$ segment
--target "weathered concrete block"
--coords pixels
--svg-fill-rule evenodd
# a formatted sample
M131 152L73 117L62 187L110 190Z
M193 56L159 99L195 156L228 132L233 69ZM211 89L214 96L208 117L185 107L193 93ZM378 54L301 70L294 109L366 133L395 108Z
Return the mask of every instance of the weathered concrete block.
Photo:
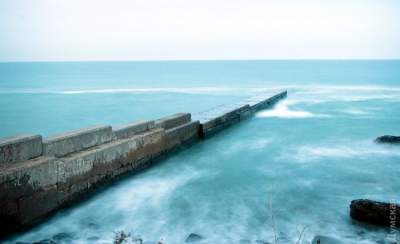
M257 97L253 98L251 102L249 102L251 108L257 111L271 106L278 102L280 100L286 97L287 95L287 91L282 91L277 94L267 98L263 97Z
M96 188L96 184L103 183L128 171L138 169L145 164L151 162L152 158L165 151L165 129L154 129L126 139L117 140L59 158L49 157L41 157L19 164L9 164L1 166L0 183L0 228L0 234L9 232L26 224L30 224L44 217L61 206L79 198Z
M159 119L155 121L155 127L158 128L163 128L167 130L168 129L187 123L191 121L191 114L189 113L178 113L176 114L162 118Z
M48 186L53 185L57 183L57 163L55 158L42 156L37 158L26 161L22 163L14 164L9 164L0 170L0 202L9 201L25 195L29 195L36 191Z
M125 139L114 141L110 143L104 144L92 149L68 155L59 159L58 168L58 182L72 185L77 181L88 181L88 179L102 174L107 175L113 175L114 171L115 170L127 164L132 164L147 156L163 151L164 147L164 141L165 131L162 129L156 129Z
M0 139L0 163L9 163L27 160L33 158L40 156L42 153L42 137L39 135L21 135L19 136L11 137Z
M247 104L242 111L239 112L240 120L243 120L249 117L249 116L253 115L253 114L255 110L253 109Z
M29 196L23 197L18 200L19 212L19 216L20 220L18 221L22 224L29 223L36 221L52 211L59 206L58 197L57 186L53 186L48 188L42 191L36 192Z
M29 195L24 195L13 199L9 199L5 202L0 202L0 235L6 234L12 231L25 225L30 225L41 219L59 206L57 194L57 186L55 185L50 186L50 187L36 191L31 192Z
M49 155L59 157L66 155L70 153L79 151L108 142L112 140L112 130L111 126L95 126L63 134L43 139L43 155Z
M224 128L233 124L240 122L240 120L246 117L251 113L252 113L251 108L248 104L242 104L238 107L232 106L223 106L216 108L212 111L208 111L207 113L199 116L204 116L200 126L200 133L201 137L205 137L211 135Z
M200 121L193 121L173 128L166 131L166 145L167 149L170 149L178 145L180 145L190 140L198 138L199 122Z
M232 112L235 119L237 115L238 119L239 117L239 120L246 118L250 115L251 115L253 111L252 111L251 107L247 104L239 106L239 104L238 103L238 108L236 109Z
M137 121L139 122L135 122L125 125L119 127L113 128L113 139L124 139L140 133L154 128L155 126L155 122L153 121Z

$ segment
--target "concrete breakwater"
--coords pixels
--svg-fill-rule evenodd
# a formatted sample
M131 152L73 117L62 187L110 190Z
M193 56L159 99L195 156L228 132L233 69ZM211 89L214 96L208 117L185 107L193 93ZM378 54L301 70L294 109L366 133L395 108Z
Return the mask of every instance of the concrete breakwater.
M275 94L257 97L235 104L220 106L192 116L188 113L180 113L152 121L140 121L119 127L103 126L96 126L51 137L43 138L39 135L29 135L7 138L0 140L0 235L3 236L25 227L31 226L57 210L89 194L100 186L108 183L129 172L133 172L152 164L162 156L183 145L209 136L222 129L239 122L260 109L267 108L287 95L286 91Z

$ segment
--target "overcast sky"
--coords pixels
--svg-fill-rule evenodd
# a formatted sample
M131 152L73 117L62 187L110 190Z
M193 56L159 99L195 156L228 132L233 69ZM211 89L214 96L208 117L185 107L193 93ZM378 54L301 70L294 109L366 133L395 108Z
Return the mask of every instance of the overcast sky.
M335 58L400 58L400 0L209 0L15 0L0 0L0 61L49 60L166 60L189 59L271 59L314 58L318 59Z

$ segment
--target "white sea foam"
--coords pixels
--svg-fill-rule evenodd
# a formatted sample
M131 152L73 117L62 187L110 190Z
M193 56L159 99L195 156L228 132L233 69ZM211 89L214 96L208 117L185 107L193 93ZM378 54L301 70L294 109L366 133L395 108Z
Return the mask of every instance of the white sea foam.
M375 99L379 99L400 100L400 87L396 86L373 86L369 85L349 86L348 85L334 86L314 84L301 84L297 85L271 85L255 87L212 86L204 87L155 87L137 88L133 87L111 88L102 89L100 88L93 88L74 90L76 89L50 89L34 88L14 89L0 88L0 94L62 94L66 95L83 94L94 94L131 93L174 93L197 94L230 95L236 95L251 96L259 94L272 93L279 90L288 89L291 96L295 95L303 100L310 102L317 102L334 100L335 101L355 101Z
M252 143L249 144L249 148L255 150L260 150L264 148L268 145L272 143L272 139L268 138L258 138L260 139L253 140Z
M347 114L356 115L365 115L370 113L364 110L352 108L348 109L347 109L340 111Z
M238 152L239 151L244 151L253 150L258 151L264 149L267 145L271 144L273 140L270 138L252 138L248 139L244 139L239 141L231 141L231 143L225 147L221 153L226 155L230 154L234 154Z
M176 88L172 87L170 88L134 88L112 89L102 89L80 90L75 90L59 91L58 94L79 94L100 93L176 93L199 94L229 94L235 91L235 88L211 87L200 87L180 88Z
M317 85L313 86L307 85L305 86L301 86L293 87L293 94L296 98L300 99L305 102L310 103L317 103L333 101L345 101L343 102L352 101L382 100L387 100L400 101L400 87L372 86L325 86Z
M291 110L289 106L296 103L296 102L289 100L284 100L277 104L273 109L261 111L256 114L257 117L267 117L288 118L308 118L320 116L327 116L325 115L317 115L312 113L308 111L300 110Z
M380 146L378 145L374 145L371 143L363 143L365 142L358 143L356 142L351 144L338 146L332 145L327 146L309 145L301 146L293 150L293 152L289 153L290 157L300 162L304 162L321 159L322 158L366 158L374 156L400 156L400 151L394 148Z
M149 178L140 179L133 181L129 184L118 190L115 201L115 206L117 209L128 210L132 211L134 209L140 206L143 206L144 202L147 205L151 204L156 206L162 203L162 198L163 199L169 196L173 193L175 189L184 184L190 180L194 179L199 176L202 172L185 169L183 174L179 174L172 177L168 177L156 176Z
M220 95L230 95L251 96L257 94L273 93L279 90L277 88L269 87L260 88L260 87L255 88L243 87L156 87L152 88L118 88L96 89L81 89L77 90L61 89L0 89L0 94L58 94L65 95L88 94L103 94L126 93L151 93L178 93L187 94Z

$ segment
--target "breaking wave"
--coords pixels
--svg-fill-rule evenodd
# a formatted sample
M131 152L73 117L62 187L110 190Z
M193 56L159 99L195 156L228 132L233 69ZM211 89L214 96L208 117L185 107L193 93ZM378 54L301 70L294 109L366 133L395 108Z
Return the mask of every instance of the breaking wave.
M328 116L326 115L319 115L312 113L308 111L298 110L294 110L290 109L289 105L295 104L295 102L288 100L286 100L279 103L272 109L259 112L255 115L258 117L266 117L287 118L306 118Z

